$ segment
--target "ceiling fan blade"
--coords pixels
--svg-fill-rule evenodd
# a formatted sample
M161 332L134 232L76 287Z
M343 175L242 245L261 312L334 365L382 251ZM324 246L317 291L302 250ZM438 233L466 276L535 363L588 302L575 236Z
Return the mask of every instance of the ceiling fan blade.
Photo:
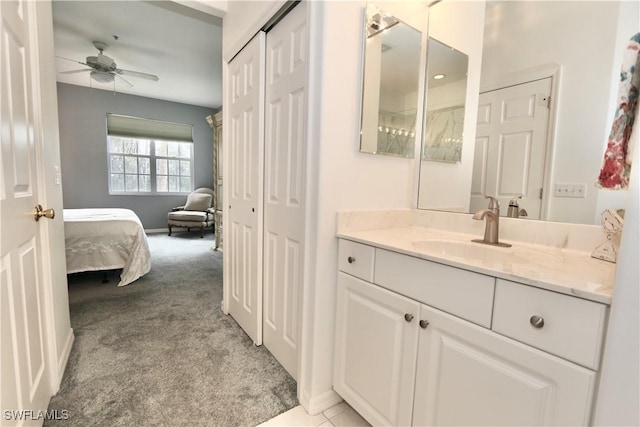
M56 58L57 58L69 61L83 65L87 66L89 65L83 62L68 58L60 56L56 56Z
M120 75L124 75L132 77L141 78L154 81L159 81L159 77L155 75L151 74L134 71L121 69L117 69L114 71Z
M129 87L133 87L133 84L131 83L127 80L121 76L117 74L115 74L113 75L117 77L126 83Z
M93 71L90 69L80 69L78 70L74 70L62 72L58 73L60 74L72 74L86 72Z

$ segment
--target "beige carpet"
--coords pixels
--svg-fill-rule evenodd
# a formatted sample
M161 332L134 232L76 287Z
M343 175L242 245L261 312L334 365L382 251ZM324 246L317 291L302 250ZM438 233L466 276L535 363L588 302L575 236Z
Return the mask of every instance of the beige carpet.
M101 284L102 273L79 273L69 277L70 310L75 342L59 393L51 399L49 410L69 410L69 420L45 423L48 425L81 426L254 426L297 405L295 382L264 347L256 347L230 316L223 315L220 308L222 296L222 254L211 250L213 239L211 233L201 240L197 232L175 234L171 237L158 234L149 236L153 268L146 276L127 286L118 289L116 273L110 274L110 283Z

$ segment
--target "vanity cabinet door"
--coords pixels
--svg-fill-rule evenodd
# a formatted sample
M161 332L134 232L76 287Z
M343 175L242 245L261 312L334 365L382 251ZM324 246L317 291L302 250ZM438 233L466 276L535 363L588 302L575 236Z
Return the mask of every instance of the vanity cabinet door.
M344 273L340 272L338 279L335 355L334 389L358 412L373 425L410 425L411 421L418 336L417 325L420 305L416 302Z
M413 425L513 425L587 425L589 421L595 378L594 372L487 330L427 306L422 306L420 320L429 322L428 327L423 321L420 331L413 417Z

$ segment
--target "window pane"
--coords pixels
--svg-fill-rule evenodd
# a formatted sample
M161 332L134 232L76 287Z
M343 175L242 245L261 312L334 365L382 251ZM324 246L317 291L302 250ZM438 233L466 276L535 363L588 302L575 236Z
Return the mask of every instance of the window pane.
M139 158L138 159L138 173L141 174L145 174L147 175L151 173L150 166L150 158L141 157Z
M191 150L192 144L190 143L181 143L180 146L180 157L183 158L191 158Z
M180 161L180 175L190 177L191 175L191 163L190 161L186 161L182 160L184 161Z
M151 179L150 175L140 175L139 178L139 190L142 192L151 192Z
M190 192L191 190L191 182L190 177L186 177L182 176L184 177L180 177L180 191L183 192Z
M113 173L124 173L124 160L123 156L119 156L117 155L115 156L111 156L111 160L110 171Z
M179 157L180 153L180 144L176 142L168 142L167 153L168 157Z
M123 153L123 142L121 138L115 137L110 137L110 152L115 153Z
M176 176L169 176L169 192L179 192L179 188L178 183L179 178Z
M122 174L111 174L111 191L116 192L120 192L124 191L124 175Z
M167 156L167 142L165 141L156 141L154 142L155 146L155 152L156 156Z
M129 156L125 156L125 173L137 173L138 171L137 158L135 157Z
M157 176L156 179L156 188L157 192L167 192L168 190L168 181L167 176Z
M126 175L125 182L125 190L128 192L137 192L138 190L138 176L136 175Z
M138 140L138 154L146 155L150 155L150 140Z
M167 161L166 159L157 159L156 162L156 174L159 175L166 175L168 174Z
M179 161L177 160L169 160L168 163L168 169L169 175L179 175Z
M138 140L134 139L126 139L124 143L124 153L127 154L137 154L138 152Z

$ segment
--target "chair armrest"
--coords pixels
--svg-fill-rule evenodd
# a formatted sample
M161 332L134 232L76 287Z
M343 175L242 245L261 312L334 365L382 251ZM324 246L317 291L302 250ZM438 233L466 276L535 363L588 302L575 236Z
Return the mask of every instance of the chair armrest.
M212 206L211 208L206 209L206 213L207 212L211 214L215 214L215 210Z
M184 210L184 207L186 206L178 206L180 207L176 207L172 208L172 211L179 211Z

